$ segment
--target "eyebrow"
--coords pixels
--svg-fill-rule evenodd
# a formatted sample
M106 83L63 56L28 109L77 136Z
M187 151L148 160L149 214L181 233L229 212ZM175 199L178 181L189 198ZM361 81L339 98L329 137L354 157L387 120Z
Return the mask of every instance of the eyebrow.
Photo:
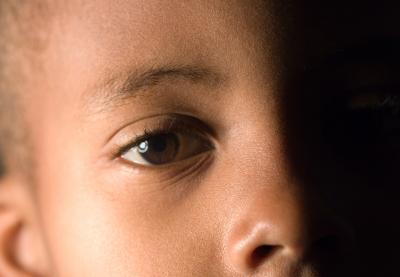
M124 100L134 98L143 93L152 93L150 89L159 85L165 82L172 84L179 81L185 81L194 84L203 84L214 87L220 84L223 79L221 75L217 71L210 68L190 65L170 65L168 66L150 67L146 69L133 70L124 75L122 74L110 78L96 87L93 92L86 94L90 97L84 100L85 103L90 105L91 109L102 110L123 103Z

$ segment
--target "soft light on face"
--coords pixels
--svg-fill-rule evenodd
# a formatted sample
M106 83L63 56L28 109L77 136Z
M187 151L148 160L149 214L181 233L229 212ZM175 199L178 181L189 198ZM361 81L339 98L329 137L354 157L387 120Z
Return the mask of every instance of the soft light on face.
M380 190L370 186L369 182L385 170L372 168L372 160L378 158L391 168L394 159L370 151L371 141L353 142L364 129L353 128L352 122L365 123L376 113L361 114L357 111L343 109L346 102L370 99L369 92L360 87L361 98L351 98L339 91L347 86L341 64L324 63L331 55L357 43L372 32L368 24L343 28L329 17L333 15L315 4L315 14L327 13L324 24L307 16L297 4L281 4L276 1L152 1L95 1L70 1L59 11L43 61L43 74L35 77L30 90L35 95L27 108L32 129L32 136L37 167L35 173L37 205L54 276L353 276L362 271L356 257L370 262L364 276L375 273L374 261L380 264L387 262L388 273L381 276L391 276L392 253L384 245L365 240L371 232L375 232L373 242L382 239L382 230L374 227L366 231L365 218L388 225L390 221L389 205L382 200L393 195L393 187ZM385 257L363 256L363 249L369 245ZM356 130L350 139L340 136L341 130ZM353 22L335 6L336 15ZM325 37L322 32L331 28L337 31ZM372 199L382 205L374 207L367 203ZM358 20L368 18L369 11L364 11ZM394 65L388 63L384 70L393 70ZM321 65L322 70L303 70ZM385 28L374 25L374 33ZM327 139L323 130L327 125L329 130ZM383 87L387 81L378 78Z

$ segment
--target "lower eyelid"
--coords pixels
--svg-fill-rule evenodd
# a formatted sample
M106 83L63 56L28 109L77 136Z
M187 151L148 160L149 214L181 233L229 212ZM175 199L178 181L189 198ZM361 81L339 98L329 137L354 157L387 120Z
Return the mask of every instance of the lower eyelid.
M187 185L192 184L197 181L200 176L204 175L207 169L212 164L214 156L212 151L208 151L195 156L188 159L178 167L180 168L165 173L164 178L161 182L162 187L170 186L174 184L181 183L185 180L190 177L190 181L184 183Z
M152 190L163 190L169 188L173 188L185 190L187 186L190 186L197 182L207 171L207 170L212 164L215 156L213 151L208 151L180 162L155 168L138 165L133 167L129 162L118 159L118 163L122 168L126 175L126 178L131 179L131 181L126 181L136 185L146 187L148 187Z

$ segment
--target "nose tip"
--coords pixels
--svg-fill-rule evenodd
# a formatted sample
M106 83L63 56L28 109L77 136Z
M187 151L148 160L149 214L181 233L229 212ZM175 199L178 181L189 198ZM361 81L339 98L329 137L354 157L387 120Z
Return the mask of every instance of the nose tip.
M258 223L250 230L241 234L237 239L232 241L228 247L229 251L229 257L231 264L235 270L241 273L250 273L253 269L257 268L260 264L266 261L269 257L282 248L282 246L267 241L267 236L269 229L267 225L268 224Z
M229 253L228 253L230 265L237 272L244 274L249 274L263 268L267 271L271 271L277 265L281 266L281 271L285 267L289 268L294 265L328 258L333 262L345 253L345 248L349 246L347 233L339 228L324 232L317 233L315 232L304 232L299 236L299 230L292 229L292 233L293 237L297 236L297 238L292 240L279 237L280 233L274 233L273 226L258 223L254 225L253 228L236 239L231 241L227 248Z
M227 244L225 248L227 251L226 256L231 268L243 275L250 274L259 271L266 272L266 276L286 276L285 270L291 270L299 264L325 260L332 261L343 256L346 247L351 246L352 233L345 223L337 218L321 213L318 217L308 210L297 207L288 207L287 202L286 205L279 205L269 210L266 206L262 213L258 204L235 219L228 234Z

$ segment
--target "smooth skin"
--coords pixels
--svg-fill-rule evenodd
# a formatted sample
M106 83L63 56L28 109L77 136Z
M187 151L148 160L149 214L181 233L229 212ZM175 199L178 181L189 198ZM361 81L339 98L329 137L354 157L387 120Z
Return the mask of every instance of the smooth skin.
M27 180L16 170L8 173L0 189L2 211L0 217L0 276L117 276L265 276L272 277L365 276L398 276L399 229L396 216L399 209L395 165L397 144L382 143L385 137L373 144L352 125L346 127L360 107L373 107L380 104L379 92L363 88L396 83L396 58L386 59L387 51L377 51L400 36L395 5L352 1L329 3L325 1L163 0L52 1L45 45L25 80L25 115L28 123L34 161L31 178ZM134 139L159 128L179 133L180 148L175 161L159 165L147 164L133 147ZM353 59L351 54L342 59L335 58L339 53L360 53L377 38L384 40L360 59ZM343 96L342 92L356 87L356 96ZM338 113L343 102L350 103L345 113ZM339 94L344 102L331 101Z

